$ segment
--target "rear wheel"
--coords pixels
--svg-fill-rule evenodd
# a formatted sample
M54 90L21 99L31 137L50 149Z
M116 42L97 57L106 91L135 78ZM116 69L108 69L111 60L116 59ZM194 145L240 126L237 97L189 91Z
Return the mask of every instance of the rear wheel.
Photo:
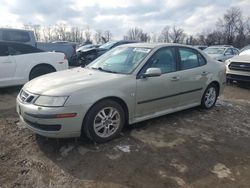
M124 111L120 104L112 100L105 100L100 102L93 106L87 114L83 125L83 130L84 132L87 137L95 142L99 143L103 143L115 138L119 135L125 123L125 116Z
M217 100L219 93L219 89L217 85L212 83L212 84L209 85L205 91L202 98L201 105L203 108L207 109L211 109L215 104Z
M29 80L31 80L35 78L49 73L57 71L54 69L54 68L47 65L42 65L35 67L31 70L29 78Z

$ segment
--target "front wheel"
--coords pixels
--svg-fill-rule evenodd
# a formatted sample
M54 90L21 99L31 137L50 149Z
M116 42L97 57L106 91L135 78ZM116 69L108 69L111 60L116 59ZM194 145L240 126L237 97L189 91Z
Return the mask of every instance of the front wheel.
M217 100L219 92L219 90L217 86L218 85L213 84L210 84L205 91L202 98L201 105L203 108L207 109L211 109L215 104Z
M87 137L95 142L99 143L103 143L113 139L118 136L122 129L125 123L125 116L124 111L120 104L112 100L104 100L94 105L87 114L85 120L83 124L83 130L85 134Z

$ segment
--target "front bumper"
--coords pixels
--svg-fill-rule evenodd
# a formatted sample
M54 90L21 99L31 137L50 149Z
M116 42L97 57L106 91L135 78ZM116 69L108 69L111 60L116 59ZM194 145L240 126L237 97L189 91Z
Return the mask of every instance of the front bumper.
M34 132L40 135L47 137L58 138L62 138L79 137L81 134L81 130L84 117L86 112L83 107L84 106L79 105L75 106L57 107L40 107L33 104L23 103L18 97L16 101L17 102L16 109L22 123L28 128ZM56 114L67 114L70 113L75 113L76 115L72 117L57 118Z

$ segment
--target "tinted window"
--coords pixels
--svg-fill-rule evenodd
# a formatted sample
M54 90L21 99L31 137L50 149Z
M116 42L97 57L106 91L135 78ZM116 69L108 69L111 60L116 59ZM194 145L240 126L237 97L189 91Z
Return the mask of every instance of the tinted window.
M0 56L8 56L9 55L8 48L6 45L1 45L0 43Z
M18 55L23 54L34 53L43 52L43 51L34 47L28 45L12 44L10 45L9 46L9 51L11 55Z
M204 57L199 53L198 54L199 65L202 66L206 64L206 61Z
M162 73L167 73L176 71L176 60L175 55L174 48L164 48L159 50L150 58L150 59L145 67L144 67L142 72L145 73L148 68L160 68Z
M234 55L238 55L239 53L237 49L233 49L233 51Z
M9 41L22 42L28 42L30 41L30 37L28 33L29 32L21 31L5 31L4 38L3 40Z
M233 55L233 52L231 48L228 48L225 53L226 54Z
M186 48L179 48L180 60L180 69L182 70L189 69L197 67L199 67L200 63L198 62L201 61L201 63L204 63L204 58L203 60L200 54L200 57L198 57L197 52L194 50Z

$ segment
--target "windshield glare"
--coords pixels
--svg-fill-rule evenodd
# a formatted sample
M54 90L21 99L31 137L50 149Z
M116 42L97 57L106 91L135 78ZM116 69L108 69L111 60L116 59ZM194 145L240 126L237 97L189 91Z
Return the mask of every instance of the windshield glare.
M108 42L100 46L99 48L106 49L108 50L109 49L117 42L111 41L113 42Z
M87 66L87 68L98 69L101 71L111 72L115 73L128 74L132 72L148 54L151 50L147 48L124 47L123 47L118 47L106 53L102 56Z
M250 55L250 49L242 51L239 55L241 56L242 55Z
M225 50L225 48L207 48L203 51L206 52L208 54L223 54Z

